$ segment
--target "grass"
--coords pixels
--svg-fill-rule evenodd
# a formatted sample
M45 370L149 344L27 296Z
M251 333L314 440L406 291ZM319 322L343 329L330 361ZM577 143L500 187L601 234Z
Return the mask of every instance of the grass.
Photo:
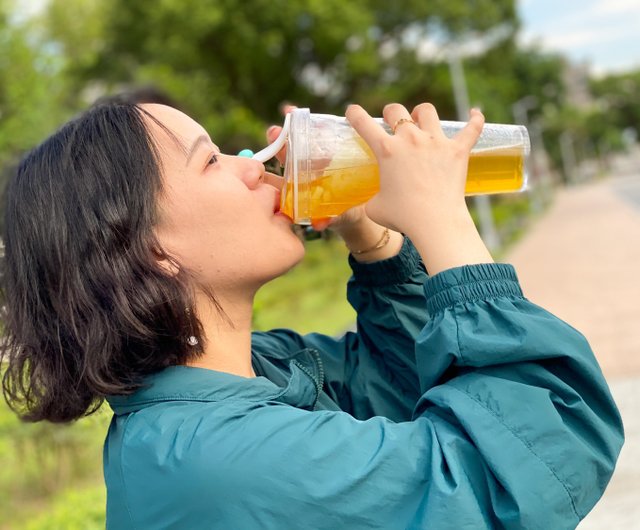
M34 424L21 422L8 407L4 400L0 399L0 491L0 530L21 530L34 513L38 513L47 507L58 491L74 488L80 485L89 484L93 487L98 483L102 489L102 444L110 416L106 406L94 415L69 425L54 425L43 422Z
M104 486L100 484L80 489L72 489L61 492L53 497L48 510L25 523L22 530L105 530L105 515L106 493Z
M307 251L303 262L287 274L269 283L260 290L255 300L254 313L254 329L259 330L267 330L279 327L287 327L302 333L306 333L314 331L332 335L338 334L349 328L355 320L355 313L346 300L346 283L351 274L347 261L348 253L343 243L336 238L327 240L321 239L306 243Z
M499 235L500 241L500 248L493 251L494 259L499 260L513 244L519 240L525 232L535 214L532 209L532 197L527 193L496 195L491 197L491 206L493 220L495 228ZM473 202L469 201L468 206L476 226L480 226L477 212Z

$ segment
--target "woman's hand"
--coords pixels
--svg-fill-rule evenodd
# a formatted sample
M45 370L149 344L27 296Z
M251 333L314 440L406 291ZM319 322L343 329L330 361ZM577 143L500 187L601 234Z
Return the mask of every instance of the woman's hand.
M269 144L272 144L278 137L282 131L282 127L278 125L273 125L268 128L266 132L266 137ZM281 165L285 165L286 155L286 143L276 155L276 159L279 161ZM288 104L283 104L281 110L284 117L298 107Z
M360 205L348 210L341 215L333 218L329 218L317 221L312 225L315 230L321 231L330 227L335 231L340 233L341 229L350 227L358 224L366 218L366 214L364 209L364 205ZM269 144L273 143L278 137L282 130L282 126L273 125L267 129L266 136ZM286 143L276 156L280 164L284 165L286 160ZM288 104L282 105L282 113L285 115L296 109L298 107Z
M416 107L411 114L400 104L388 104L383 111L384 120L397 130L393 136L388 135L360 106L352 105L347 109L346 118L368 144L377 158L380 169L380 192L365 205L367 215L376 223L407 234L418 248L431 275L447 268L473 263L491 262L492 258L479 236L466 206L464 191L470 151L480 135L485 119L478 109L471 112L469 124L452 139L448 139L443 133L437 113L433 105L426 103Z
M311 224L316 231L322 231L329 228L338 234L343 239L350 250L360 250L373 247L380 239L384 228L370 220L366 214L364 205L360 205L348 210L339 216L320 220ZM383 248L360 255L353 255L358 261L371 262L389 258L398 253L402 245L403 238L400 234L392 233L389 242ZM283 127L275 125L268 128L266 134L268 143L273 143L281 133ZM286 144L275 156L282 165L286 162ZM284 105L282 110L285 115L298 107L290 105Z

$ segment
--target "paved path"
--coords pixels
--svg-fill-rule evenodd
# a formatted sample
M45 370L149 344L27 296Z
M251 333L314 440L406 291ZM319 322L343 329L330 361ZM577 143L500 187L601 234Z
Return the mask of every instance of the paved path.
M578 530L640 530L640 377L623 379L613 379L610 386L614 397L623 417L626 440L613 477L602 499L578 527Z
M505 260L515 265L526 296L565 320L584 333L589 340L600 362L622 414L626 432L626 442L613 478L602 500L579 526L579 530L613 529L640 530L640 216L640 163L636 163L623 174L603 180L566 189L557 194L551 207L532 227L525 237L505 255Z
M515 265L526 296L534 302L550 310L574 326L586 335L598 357L604 372L609 377L625 377L631 373L640 375L640 168L638 175L613 178L591 184L566 189L558 193L549 211L537 221L524 239L507 254L506 259Z

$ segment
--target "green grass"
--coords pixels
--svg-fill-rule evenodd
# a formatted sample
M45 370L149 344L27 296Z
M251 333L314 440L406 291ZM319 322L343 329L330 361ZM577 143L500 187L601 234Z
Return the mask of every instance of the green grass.
M110 416L107 406L95 414L69 425L54 425L43 422L34 424L21 422L8 407L4 400L0 399L0 493L0 530L21 530L32 514L37 513L46 508L59 491L74 488L80 484L99 485L102 489L102 444Z
M342 241L334 238L327 240L317 240L306 243L307 252L304 261L297 267L282 277L271 282L262 288L256 297L254 309L254 329L259 330L266 330L278 327L287 327L302 333L306 333L314 331L334 335L341 333L353 324L356 314L346 300L346 283L351 274L347 261L348 253Z
M526 230L532 220L533 214L531 206L531 197L529 193L516 193L514 194L508 194L491 196L492 215L495 228L499 235L500 241L500 248L493 251L494 259L499 260L514 243L519 240ZM477 212L473 202L469 200L468 205L476 226L480 226Z
M54 496L48 509L42 513L26 522L20 530L105 530L105 516L106 494L105 487L101 484L80 489L71 489Z

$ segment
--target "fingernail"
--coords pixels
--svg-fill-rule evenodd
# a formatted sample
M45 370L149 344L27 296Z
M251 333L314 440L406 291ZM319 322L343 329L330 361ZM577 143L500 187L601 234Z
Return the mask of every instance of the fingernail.
M285 111L290 107L294 109L298 107L292 103L288 101L284 101L280 103L279 108L281 113L285 115Z
M279 126L273 125L271 125L267 130L267 135L269 135Z

